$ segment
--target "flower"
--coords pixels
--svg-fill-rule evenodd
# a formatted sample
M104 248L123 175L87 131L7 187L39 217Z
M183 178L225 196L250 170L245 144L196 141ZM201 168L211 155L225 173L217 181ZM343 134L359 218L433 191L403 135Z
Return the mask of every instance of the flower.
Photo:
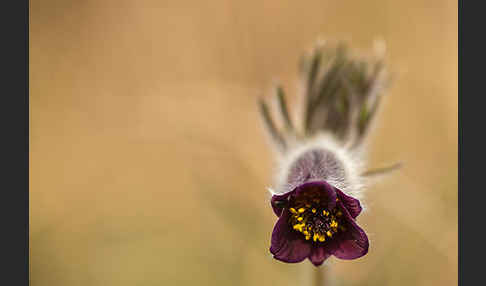
M368 253L369 243L366 233L356 222L356 218L363 210L361 202L364 186L370 179L398 169L399 165L372 171L364 169L364 158L369 135L388 81L381 48L377 49L376 57L366 58L351 55L344 44L334 46L318 42L314 50L303 58L300 68L300 97L303 108L294 123L288 109L283 88L278 84L274 90L278 105L277 110L283 122L279 125L275 123L270 113L270 109L264 101L260 99L260 111L267 134L277 152L279 174L276 180L276 188L272 191L271 205L278 218L272 231L270 251L275 259L290 263L300 262L308 258L317 267L332 255L338 258L347 260L359 258Z
M360 214L362 209L359 200L345 194L339 189L334 187L323 180L313 180L300 185L293 190L282 195L272 195L271 204L275 213L279 217L273 229L270 251L276 259L290 263L300 262L307 258L316 266L320 265L331 255L341 259L354 259L364 256L368 251L369 244L367 236L361 227L356 223L355 218Z

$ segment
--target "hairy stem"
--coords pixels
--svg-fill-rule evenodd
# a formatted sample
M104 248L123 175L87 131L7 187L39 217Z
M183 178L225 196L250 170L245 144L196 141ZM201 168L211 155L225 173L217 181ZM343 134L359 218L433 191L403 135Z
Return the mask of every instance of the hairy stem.
M328 267L324 266L325 267L320 266L322 267L315 267L314 272L313 286L331 286L330 280L328 277Z

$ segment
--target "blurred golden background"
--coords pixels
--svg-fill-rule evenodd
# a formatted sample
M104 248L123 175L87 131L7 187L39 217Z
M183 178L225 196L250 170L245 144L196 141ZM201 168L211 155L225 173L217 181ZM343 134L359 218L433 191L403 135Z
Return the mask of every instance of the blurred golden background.
M30 33L30 108L30 262L31 285L307 285L311 263L286 264L273 260L268 250L275 217L269 205L266 187L272 184L273 158L260 125L256 102L257 97L268 91L273 80L281 79L292 102L295 98L298 58L318 37L348 41L352 49L371 53L373 40L382 38L387 45L389 67L393 73L393 84L383 105L372 138L369 167L378 167L398 161L406 163L403 170L383 182L370 188L365 202L369 210L358 219L370 238L370 251L364 258L351 261L331 260L333 277L337 285L456 285L458 248L457 191L457 1L385 1L134 1L94 0L89 1L31 0Z

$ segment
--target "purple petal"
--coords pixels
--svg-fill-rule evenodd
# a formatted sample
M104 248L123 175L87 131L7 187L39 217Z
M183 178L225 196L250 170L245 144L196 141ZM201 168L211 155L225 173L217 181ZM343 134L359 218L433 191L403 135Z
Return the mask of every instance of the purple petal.
M312 252L310 256L309 255L309 260L316 266L320 266L332 253L325 247L320 245L319 246L315 246L312 250Z
M292 230L287 222L291 214L285 209L283 213L280 217L274 227L272 234L270 251L274 256L275 259L285 262L292 263L301 262L311 254L311 244L304 240L302 235Z
M346 209L342 209L346 218L346 230L340 235L335 237L335 239L331 240L328 248L331 253L338 258L347 260L354 259L358 258L367 254L369 246L368 238L366 234L363 229L359 227Z
M310 181L312 182L308 182L301 185L295 189L295 196L297 196L301 193L311 191L316 189L320 191L323 197L325 197L328 204L327 206L328 210L333 210L336 204L336 195L335 188L329 184L325 181Z
M288 198L293 192L293 191L280 195L276 195L278 194L273 195L271 199L271 205L275 214L279 217L281 216L283 208L283 204L288 202Z
M339 199L343 204L344 206L348 211L353 219L355 218L359 215L362 210L362 208L360 204L360 201L352 197L345 194L340 190L336 188L335 189L335 190Z

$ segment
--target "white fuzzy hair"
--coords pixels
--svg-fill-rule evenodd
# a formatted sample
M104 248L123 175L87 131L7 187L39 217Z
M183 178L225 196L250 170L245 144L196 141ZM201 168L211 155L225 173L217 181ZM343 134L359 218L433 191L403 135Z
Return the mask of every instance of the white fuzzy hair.
M348 195L360 200L363 199L364 181L360 174L363 172L364 163L363 158L360 154L345 147L336 140L331 133L320 133L310 138L301 141L297 141L292 144L288 151L277 158L277 170L275 180L275 189L269 189L274 194L282 194L293 190L302 180L291 183L287 182L291 170L298 160L302 158L305 153L317 150L322 150L332 157L327 161L325 156L321 163L324 168L315 168L311 170L314 177L324 179L330 184L339 189ZM332 170L332 165L337 163L342 168L341 172L328 172L324 175L327 163Z

